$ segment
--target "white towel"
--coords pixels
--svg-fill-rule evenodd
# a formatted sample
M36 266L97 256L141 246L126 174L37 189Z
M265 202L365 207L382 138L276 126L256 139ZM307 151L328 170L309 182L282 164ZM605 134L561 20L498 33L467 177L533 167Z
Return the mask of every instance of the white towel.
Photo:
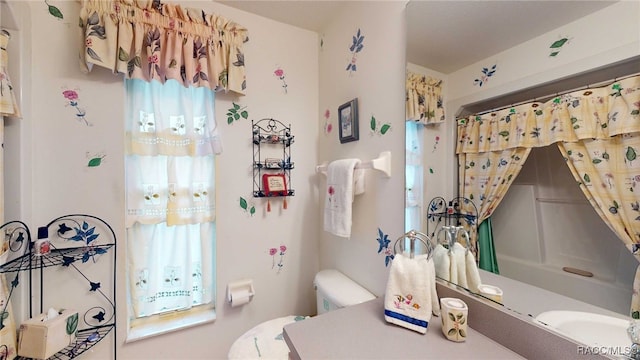
M331 162L327 168L327 189L325 195L324 222L324 230L337 236L349 238L351 234L352 216L352 204L354 196L355 167L360 163L360 159L343 159ZM360 184L358 189L362 190Z
M435 285L434 265L431 259L427 260L427 255L421 255L411 259L397 253L392 262L385 294L384 317L387 322L424 334L427 330L432 314L439 315L438 298Z
M437 244L434 249L433 254L433 260L435 267L435 275L440 278L446 281L450 281L450 260L448 250L441 244Z
M457 276L457 280L456 284L464 288L468 288L468 282L466 272L466 254L467 250L459 242L454 242L452 254L455 259L456 272Z
M468 285L468 289L475 293L478 293L478 287L481 283L481 280L475 258L471 250L466 253L466 267L465 265Z

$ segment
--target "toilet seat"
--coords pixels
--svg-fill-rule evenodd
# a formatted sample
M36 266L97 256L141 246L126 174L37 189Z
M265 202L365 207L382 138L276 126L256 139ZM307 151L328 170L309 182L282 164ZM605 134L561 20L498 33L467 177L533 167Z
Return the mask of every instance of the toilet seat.
M304 316L286 316L279 318L269 320L259 324L246 332L233 343L228 354L228 359L254 359L258 358L277 359L288 359L289 349L284 340L283 335L283 327L288 324L308 318Z

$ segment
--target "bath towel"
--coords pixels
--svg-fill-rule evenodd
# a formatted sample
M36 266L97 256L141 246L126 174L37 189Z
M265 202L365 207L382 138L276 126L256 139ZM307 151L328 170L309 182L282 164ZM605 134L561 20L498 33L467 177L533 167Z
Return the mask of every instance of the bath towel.
M481 281L477 265L472 251L468 251L465 256L466 262L466 267L465 265L466 273L467 277L468 289L475 293L479 292L478 291L478 287L481 283Z
M435 284L434 266L431 259L427 259L427 255L420 255L412 259L397 253L392 262L385 293L384 312L384 317L387 322L424 334L426 332L434 310L439 314L438 299Z
M466 272L466 255L467 251L465 247L463 247L459 242L455 242L453 246L452 254L455 258L455 262L457 279L456 284L465 288L468 288L468 282Z
M433 260L435 267L435 275L440 278L446 281L450 281L450 260L448 250L441 244L437 244L434 249L433 254Z
M355 193L354 185L356 177L360 177L361 175L356 176L355 171L355 167L360 163L360 159L341 159L329 163L327 170L327 190L325 199L324 218L324 230L337 236L349 238L351 234L352 220L352 204ZM358 190L363 191L361 183L362 179L359 179Z

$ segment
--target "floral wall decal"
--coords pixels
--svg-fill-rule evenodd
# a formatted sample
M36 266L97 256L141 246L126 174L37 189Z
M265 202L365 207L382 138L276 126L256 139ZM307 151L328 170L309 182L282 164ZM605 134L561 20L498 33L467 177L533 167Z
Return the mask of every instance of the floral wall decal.
M482 74L483 74L479 79L475 79L474 81L474 85L476 85L480 86L480 87L488 81L490 77L492 77L495 73L497 69L497 64L495 64L490 68L486 68L486 67L482 69Z
M377 239L379 247L377 253L383 253L385 256L385 266L388 266L391 261L394 257L393 249L389 248L390 240L387 234L384 234L380 228L378 228L378 237Z
M62 94L67 101L66 106L70 106L76 109L76 119L79 121L84 122L84 124L88 126L93 126L86 119L86 111L79 106L79 95L77 91L69 89L62 90Z
M239 202L241 208L246 212L252 216L255 214L256 210L254 205L252 203L249 207L247 200L242 197L240 197Z
M233 122L238 120L241 118L248 119L248 112L246 109L246 105L242 107L234 102L232 108L228 109L228 112L226 113L227 119L228 124L232 124Z
M275 71L274 70L274 75L282 81L282 88L284 89L285 95L287 92L287 88L288 86L285 80L284 70L281 69L281 67L277 67Z
M361 33L360 27L358 29L356 35L352 37L353 41L349 49L351 53L351 60L345 69L351 74L357 70L356 65L357 58L357 54L363 49L363 43L364 37Z
M103 160L106 156L106 154L91 154L87 151L86 156L88 160L87 167L97 167L103 164Z
M372 114L370 122L370 129L372 134L385 135L390 129L391 131L391 125L388 123L382 123L376 120L376 119Z
M51 5L45 0L45 4L48 6L48 10L49 14L60 20L62 20L63 19L63 15L61 11L55 6Z
M326 109L324 113L325 122L324 127L325 136L331 133L333 126L330 120L330 116L331 114L329 109Z
M437 147L439 143L440 138L437 134L435 137L435 140L432 152L435 152L437 149Z
M279 274L283 267L283 259L287 249L288 248L284 245L280 245L279 248L270 248L269 253L269 254L272 258L272 269L274 269L277 265L277 274L278 272ZM279 259L277 263L276 262L276 255L278 255L279 253Z
M562 47L570 42L570 39L567 37L560 37L560 39L553 42L550 46L550 50L549 57L556 57L559 53Z

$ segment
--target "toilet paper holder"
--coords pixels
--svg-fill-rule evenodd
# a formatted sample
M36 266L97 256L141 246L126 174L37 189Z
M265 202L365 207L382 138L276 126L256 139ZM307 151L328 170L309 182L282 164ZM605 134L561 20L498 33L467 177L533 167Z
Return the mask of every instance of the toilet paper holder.
M250 278L229 283L227 286L227 300L232 307L243 305L251 301L255 293L253 282Z

